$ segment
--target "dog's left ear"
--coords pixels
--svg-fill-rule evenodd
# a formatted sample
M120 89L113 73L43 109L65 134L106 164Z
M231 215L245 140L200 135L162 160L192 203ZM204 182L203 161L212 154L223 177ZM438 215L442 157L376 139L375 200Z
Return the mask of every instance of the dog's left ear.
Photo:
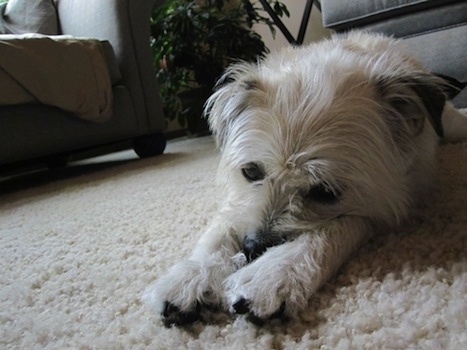
M206 102L204 111L204 115L208 120L209 127L215 138L217 146L221 149L223 149L227 141L229 131L232 127L236 118L246 107L244 102L243 91L237 82L229 82L219 86Z
M249 63L239 63L230 67L218 83L215 91L207 101L205 107L204 114L208 119L209 126L215 137L217 145L220 149L224 148L231 131L242 113L251 103L253 92L259 88L254 78L249 79L248 76L255 71L256 66Z
M425 115L439 137L444 137L442 122L442 116L447 97L445 93L446 82L441 78L428 73L420 73L412 75L384 77L378 80L377 84L377 88L386 103L387 103L401 115L402 115L413 134L415 136L421 133L424 128Z

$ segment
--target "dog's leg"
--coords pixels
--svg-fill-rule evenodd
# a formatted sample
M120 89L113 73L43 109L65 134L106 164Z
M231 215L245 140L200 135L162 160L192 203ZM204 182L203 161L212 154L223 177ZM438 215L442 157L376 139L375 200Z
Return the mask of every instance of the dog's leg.
M203 317L207 308L216 308L222 304L222 296L223 290L222 283L226 277L234 272L244 262L236 260L232 257L240 250L240 242L235 233L225 222L219 219L212 224L201 238L189 258L173 266L166 274L161 277L144 292L143 298L156 312L160 313L165 326L189 324Z
M226 295L226 301L231 312L242 314L247 313L250 320L254 322L264 320L282 313L288 316L295 316L301 309L305 308L310 297L318 288L332 276L341 265L369 236L370 228L361 219L341 218L333 229L329 229L303 234L293 240L271 248L251 263L238 270L225 281Z
M446 141L451 142L458 142L462 141L467 140L467 114L464 113L455 108L451 103L446 103L442 118L444 133L444 137ZM464 111L467 112L467 110Z

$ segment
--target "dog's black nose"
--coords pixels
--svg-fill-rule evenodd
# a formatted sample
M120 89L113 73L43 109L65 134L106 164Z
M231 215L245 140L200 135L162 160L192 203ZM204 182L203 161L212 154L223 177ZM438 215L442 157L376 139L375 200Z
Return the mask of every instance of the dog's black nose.
M259 236L252 234L254 235L249 235L245 236L243 244L243 251L245 255L247 258L248 262L250 262L260 256L267 248L261 241L258 237Z
M284 238L278 235L273 234L258 233L248 234L244 237L243 245L243 252L246 256L248 263L254 260L260 256L269 248L276 245L282 244L285 240Z

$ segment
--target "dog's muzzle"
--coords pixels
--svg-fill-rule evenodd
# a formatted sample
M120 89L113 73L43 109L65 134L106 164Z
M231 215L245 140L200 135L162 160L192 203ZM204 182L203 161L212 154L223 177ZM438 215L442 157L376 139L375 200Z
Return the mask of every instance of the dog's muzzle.
M283 243L287 240L280 235L261 232L257 233L251 233L246 235L243 242L243 252L247 259L248 263L254 260L260 256L269 248Z

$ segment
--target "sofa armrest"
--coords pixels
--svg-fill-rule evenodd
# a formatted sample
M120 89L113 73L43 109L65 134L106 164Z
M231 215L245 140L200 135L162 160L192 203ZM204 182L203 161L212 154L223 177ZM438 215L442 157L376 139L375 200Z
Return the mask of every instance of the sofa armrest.
M163 0L100 0L96 1L76 0L55 0L58 14L60 30L62 34L108 40L113 47L122 75L124 85L129 89L138 118L141 130L147 130L149 125L150 131L160 131L164 129L165 125L159 94L155 77L150 46L150 25L149 20L155 6L160 4Z

